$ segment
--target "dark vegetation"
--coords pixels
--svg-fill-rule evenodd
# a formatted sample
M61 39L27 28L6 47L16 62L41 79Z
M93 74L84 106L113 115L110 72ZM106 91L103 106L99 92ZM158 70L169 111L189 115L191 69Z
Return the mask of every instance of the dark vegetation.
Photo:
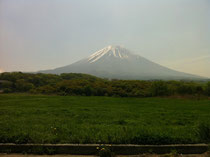
M10 93L29 92L35 94L44 94L67 95L94 96L109 96L132 97L145 97L160 96L183 95L187 95L210 96L210 82L204 82L182 81L160 81L156 80L150 81L128 80L110 80L102 79L89 75L83 74L65 73L60 75L48 74L35 74L16 72L11 73L4 73L0 74L0 91L6 93Z
M149 98L129 98L97 96L98 97L88 96L55 96L43 95L21 94L0 94L0 143L99 143L122 144L179 144L202 143L210 143L210 100L205 98L201 99L186 99L164 98L157 97Z
M210 82L176 81L162 81L156 80L150 81L128 80L107 80L84 74L73 74L73 73L57 75L49 74L34 74L28 73L15 72L11 73L4 73L0 74L0 92L9 94L0 94L0 143L104 143L127 144L171 144L204 143L210 143L210 101L208 96L210 96ZM187 96L193 99L176 99L172 96L184 97Z

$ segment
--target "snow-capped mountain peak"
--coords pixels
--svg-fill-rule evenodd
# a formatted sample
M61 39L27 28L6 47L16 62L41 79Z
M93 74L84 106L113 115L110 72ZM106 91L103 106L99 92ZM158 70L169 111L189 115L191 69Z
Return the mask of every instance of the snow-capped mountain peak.
M202 77L194 75L176 71L160 65L138 55L132 53L124 47L120 46L108 46L94 53L88 57L80 60L72 64L62 67L51 70L40 71L46 73L53 73L57 74L66 73L82 73L89 74L104 78L117 79L138 79L142 80L161 79L167 80L188 79L202 79Z
M95 62L102 58L103 57L115 57L121 59L125 59L129 57L130 54L131 56L131 53L126 49L121 46L115 46L109 45L111 46L108 46L94 53L88 57L88 62L91 63Z

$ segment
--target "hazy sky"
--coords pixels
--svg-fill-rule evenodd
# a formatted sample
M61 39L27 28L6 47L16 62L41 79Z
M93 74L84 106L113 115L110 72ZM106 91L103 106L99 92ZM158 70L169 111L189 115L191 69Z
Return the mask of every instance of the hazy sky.
M93 53L98 50L109 45L121 45L144 57L162 65L181 71L210 77L210 0L0 0L0 70L9 71L34 71L44 69L49 69L70 64Z

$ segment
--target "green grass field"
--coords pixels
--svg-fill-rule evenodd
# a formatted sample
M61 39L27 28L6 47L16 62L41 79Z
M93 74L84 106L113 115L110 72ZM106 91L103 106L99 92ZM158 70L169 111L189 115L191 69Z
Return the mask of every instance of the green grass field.
M205 136L209 136L208 132L209 126L202 124L210 123L210 100L206 99L199 100L193 99L157 98L124 98L102 97L90 97L68 96L44 96L20 94L2 94L0 97L0 143L103 143L128 144L164 144L187 143L201 143L205 142Z

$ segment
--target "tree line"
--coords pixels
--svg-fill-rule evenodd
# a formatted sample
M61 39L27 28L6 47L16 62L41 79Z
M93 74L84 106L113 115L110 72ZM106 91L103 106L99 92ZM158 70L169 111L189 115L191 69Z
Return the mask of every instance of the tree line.
M161 96L184 95L203 95L210 96L210 82L200 82L181 80L183 81L170 81L152 80L148 81L136 80L110 80L98 78L97 77L85 74L68 73L64 73L59 75L51 74L44 74L40 73L36 74L29 73L15 72L6 72L0 74L0 89L1 93L17 93L24 92L22 93L45 94L68 95L95 96L108 96L131 97L144 97Z

